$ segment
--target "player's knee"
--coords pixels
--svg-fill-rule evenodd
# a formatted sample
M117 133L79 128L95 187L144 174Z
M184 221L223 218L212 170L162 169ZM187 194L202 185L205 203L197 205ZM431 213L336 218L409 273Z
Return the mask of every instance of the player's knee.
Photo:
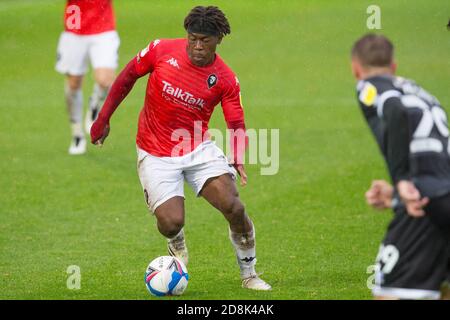
M115 74L114 76L114 71L110 71L106 72L99 72L95 74L95 78L96 82L102 89L107 90L112 84L114 80Z
M76 91L82 88L82 82L83 78L80 76L68 76L67 79L67 87L72 91Z
M243 204L242 204L240 200L236 200L233 205L233 215L240 216L238 217L243 217L245 214L245 208Z
M176 235L180 232L184 225L184 218L179 216L166 216L166 217L158 219L158 226L161 232L162 233L167 237L172 237Z
M113 83L113 79L102 79L99 81L97 81L97 83L101 88L103 90L108 90L112 84Z
M224 212L230 222L239 222L244 219L245 215L245 208L241 201L237 197L228 203L224 210L226 212Z

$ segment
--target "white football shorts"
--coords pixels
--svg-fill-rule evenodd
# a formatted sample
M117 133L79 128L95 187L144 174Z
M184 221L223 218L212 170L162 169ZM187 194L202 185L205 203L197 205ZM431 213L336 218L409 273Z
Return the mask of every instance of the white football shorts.
M206 141L201 144L192 152L183 156L177 157L156 157L137 147L138 160L137 158L137 166L139 178L144 192L145 200L152 214L156 208L171 198L177 196L184 197L184 180L190 185L198 197L206 181L211 178L229 173L234 180L236 177L237 173L233 166L229 164L228 160L221 149L217 147L215 143L211 141Z
M77 76L83 75L87 72L89 61L91 62L93 68L107 68L116 69L118 65L118 51L120 44L120 39L117 31L110 31L98 34L90 35L79 35L66 31L61 34L58 45L57 52L57 61L55 69L60 73Z

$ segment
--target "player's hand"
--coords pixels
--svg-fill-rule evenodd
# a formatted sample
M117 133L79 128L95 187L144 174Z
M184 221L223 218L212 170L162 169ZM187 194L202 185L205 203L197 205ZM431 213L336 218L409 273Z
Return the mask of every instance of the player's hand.
M393 191L394 191L393 187L389 183L384 180L373 180L371 186L365 194L366 200L369 205L376 209L380 210L390 208L392 204Z
M93 123L93 124L90 131L91 139L91 143L100 146L102 146L110 131L110 125L105 121L99 118Z
M241 186L245 186L247 183L247 176L243 165L241 164L235 164L233 163L234 168L236 169L240 177L240 182Z
M415 217L421 217L425 215L425 211L422 209L429 203L429 198L426 197L422 198L419 191L411 181L402 180L397 183L397 188L400 197L402 201L405 205L409 215Z

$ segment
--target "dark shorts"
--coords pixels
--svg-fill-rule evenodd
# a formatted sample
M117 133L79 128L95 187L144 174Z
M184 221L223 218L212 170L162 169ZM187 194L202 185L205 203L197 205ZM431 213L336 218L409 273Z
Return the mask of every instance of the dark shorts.
M450 221L449 223L450 215L450 195L448 195L434 199L426 208L427 212L429 212L431 220L436 224L448 235L450 235ZM450 283L450 244L449 246L447 268L447 272L446 279L447 283Z
M449 265L450 261L450 193L445 196L433 199L425 209L426 215L420 218L414 218L408 215L403 207L395 210L395 215L389 226L376 260L375 286L373 292L375 296L386 296L404 299L438 299L440 295L440 288L442 284L450 275Z

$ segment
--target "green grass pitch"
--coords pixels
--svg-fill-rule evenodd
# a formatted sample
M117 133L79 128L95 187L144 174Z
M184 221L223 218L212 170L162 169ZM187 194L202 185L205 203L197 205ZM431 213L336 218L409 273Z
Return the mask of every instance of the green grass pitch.
M363 195L373 178L387 178L383 161L358 109L355 98L355 83L350 72L349 51L354 40L366 32L367 8L374 1L214 1L229 17L232 33L219 48L219 53L239 76L248 128L280 129L280 171L274 176L260 176L260 165L248 165L249 184L239 192L256 226L258 262L257 267L274 289L267 293L245 291L240 286L239 273L223 217L186 187L186 238L190 250L189 287L181 299L370 299L367 268L373 262L391 214L387 212L379 214L366 206ZM142 105L146 80L141 79L113 117L111 134L102 150L89 145L87 155L72 157L67 154L70 134L63 94L63 77L54 71L57 40L62 29L64 1L27 0L0 0L0 299L151 299L142 279L149 260L166 253L165 241L157 231L154 218L148 214L136 171L135 135L138 113ZM449 33L446 29L450 3L443 1L380 1L382 32L394 41L400 74L413 79L437 96L449 112L450 105L450 50ZM182 21L196 1L171 1L115 0L118 31L121 37L120 68L153 38L184 37ZM81 267L81 290L69 290L66 284L70 264ZM211 121L211 128L226 128L219 106ZM92 88L92 75L88 74L83 88L86 104Z

